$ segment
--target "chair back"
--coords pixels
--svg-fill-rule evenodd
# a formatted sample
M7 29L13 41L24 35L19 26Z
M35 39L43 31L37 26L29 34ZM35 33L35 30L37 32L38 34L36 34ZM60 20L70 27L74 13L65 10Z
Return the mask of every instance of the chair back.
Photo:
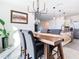
M32 31L24 30L22 30L23 35L24 34L27 47L27 53L28 53L30 58L32 59L36 59L35 54L35 43Z
M24 35L22 31L23 30L19 30L20 37L20 41L21 49L21 57L25 59L26 59L26 48L27 50L26 40Z

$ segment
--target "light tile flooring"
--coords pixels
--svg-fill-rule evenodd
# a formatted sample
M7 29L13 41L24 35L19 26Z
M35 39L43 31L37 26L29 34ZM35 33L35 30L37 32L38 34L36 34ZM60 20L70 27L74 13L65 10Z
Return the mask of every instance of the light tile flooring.
M65 59L79 59L79 39L72 39L74 40L70 43L64 46L64 51Z
M69 48L65 47L63 48L64 52L64 56L65 58L63 59L79 59L79 52L76 50Z
M79 39L72 39L74 40L70 43L64 46L70 48L71 48L75 50L79 51Z

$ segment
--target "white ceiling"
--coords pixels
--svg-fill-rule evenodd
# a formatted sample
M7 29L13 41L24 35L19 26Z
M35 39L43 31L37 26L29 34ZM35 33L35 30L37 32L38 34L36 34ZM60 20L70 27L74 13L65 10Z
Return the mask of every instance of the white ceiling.
M49 15L50 17L50 15L54 16L55 15L56 16L63 15L63 12L67 13L65 15L69 16L70 15L74 15L79 14L79 0L40 0L40 9L43 9L43 5L45 1L46 5L46 8L48 12L47 11L48 14L47 15ZM3 2L12 3L10 4L14 3L13 4L21 6L22 5L23 6L24 5L25 6L26 4L26 8L28 4L30 6L31 5L32 5L32 1L35 1L35 4L37 0L0 0L0 2L3 1ZM53 7L56 7L54 10ZM61 12L58 11L61 10ZM36 9L36 4L35 7ZM32 7L32 6L31 6L31 7ZM45 16L46 16L46 15L45 15Z
M79 14L79 0L45 0L44 2L46 3L46 7L48 11L49 14L51 14L51 13L55 15L55 14L60 15L58 14L63 14L64 11L66 14L66 15ZM43 5L43 1L42 0L40 0L40 3L42 1L42 3L40 5L44 6ZM53 9L53 7L56 7L56 9ZM58 11L61 10L61 12Z
M41 16L37 18L44 19L51 19L53 15L54 16L63 16L61 15L70 16L79 14L79 0L40 0L39 2L40 10L43 9L44 1L46 5L47 15L45 14L39 15ZM34 0L36 4L36 2L38 0ZM55 9L52 8L55 7ZM58 11L61 10L61 12ZM65 13L65 14L62 13L66 12ZM36 6L35 7L36 9Z
M67 16L68 15L72 15L79 14L79 0L49 0L51 1L47 0L47 6L50 6L48 7L49 13L58 14L56 15L63 14L63 12L65 12ZM56 8L57 9L53 9L54 5ZM61 12L57 11L60 10L61 10ZM53 11L54 11L54 12L53 13Z

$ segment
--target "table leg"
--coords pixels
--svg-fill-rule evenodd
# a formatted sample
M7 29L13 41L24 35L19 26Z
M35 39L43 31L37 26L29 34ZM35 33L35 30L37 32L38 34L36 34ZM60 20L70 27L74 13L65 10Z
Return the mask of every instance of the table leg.
M49 59L49 45L48 44L44 44L44 59Z
M63 48L62 49L62 44L60 44L62 43L58 44L58 48L60 55L61 59L64 59Z

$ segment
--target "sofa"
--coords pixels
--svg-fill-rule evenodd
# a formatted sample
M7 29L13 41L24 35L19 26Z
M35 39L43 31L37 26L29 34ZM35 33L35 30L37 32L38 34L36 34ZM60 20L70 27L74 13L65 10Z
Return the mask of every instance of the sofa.
M48 31L46 32L53 34L60 34L61 30L62 29L48 29Z

